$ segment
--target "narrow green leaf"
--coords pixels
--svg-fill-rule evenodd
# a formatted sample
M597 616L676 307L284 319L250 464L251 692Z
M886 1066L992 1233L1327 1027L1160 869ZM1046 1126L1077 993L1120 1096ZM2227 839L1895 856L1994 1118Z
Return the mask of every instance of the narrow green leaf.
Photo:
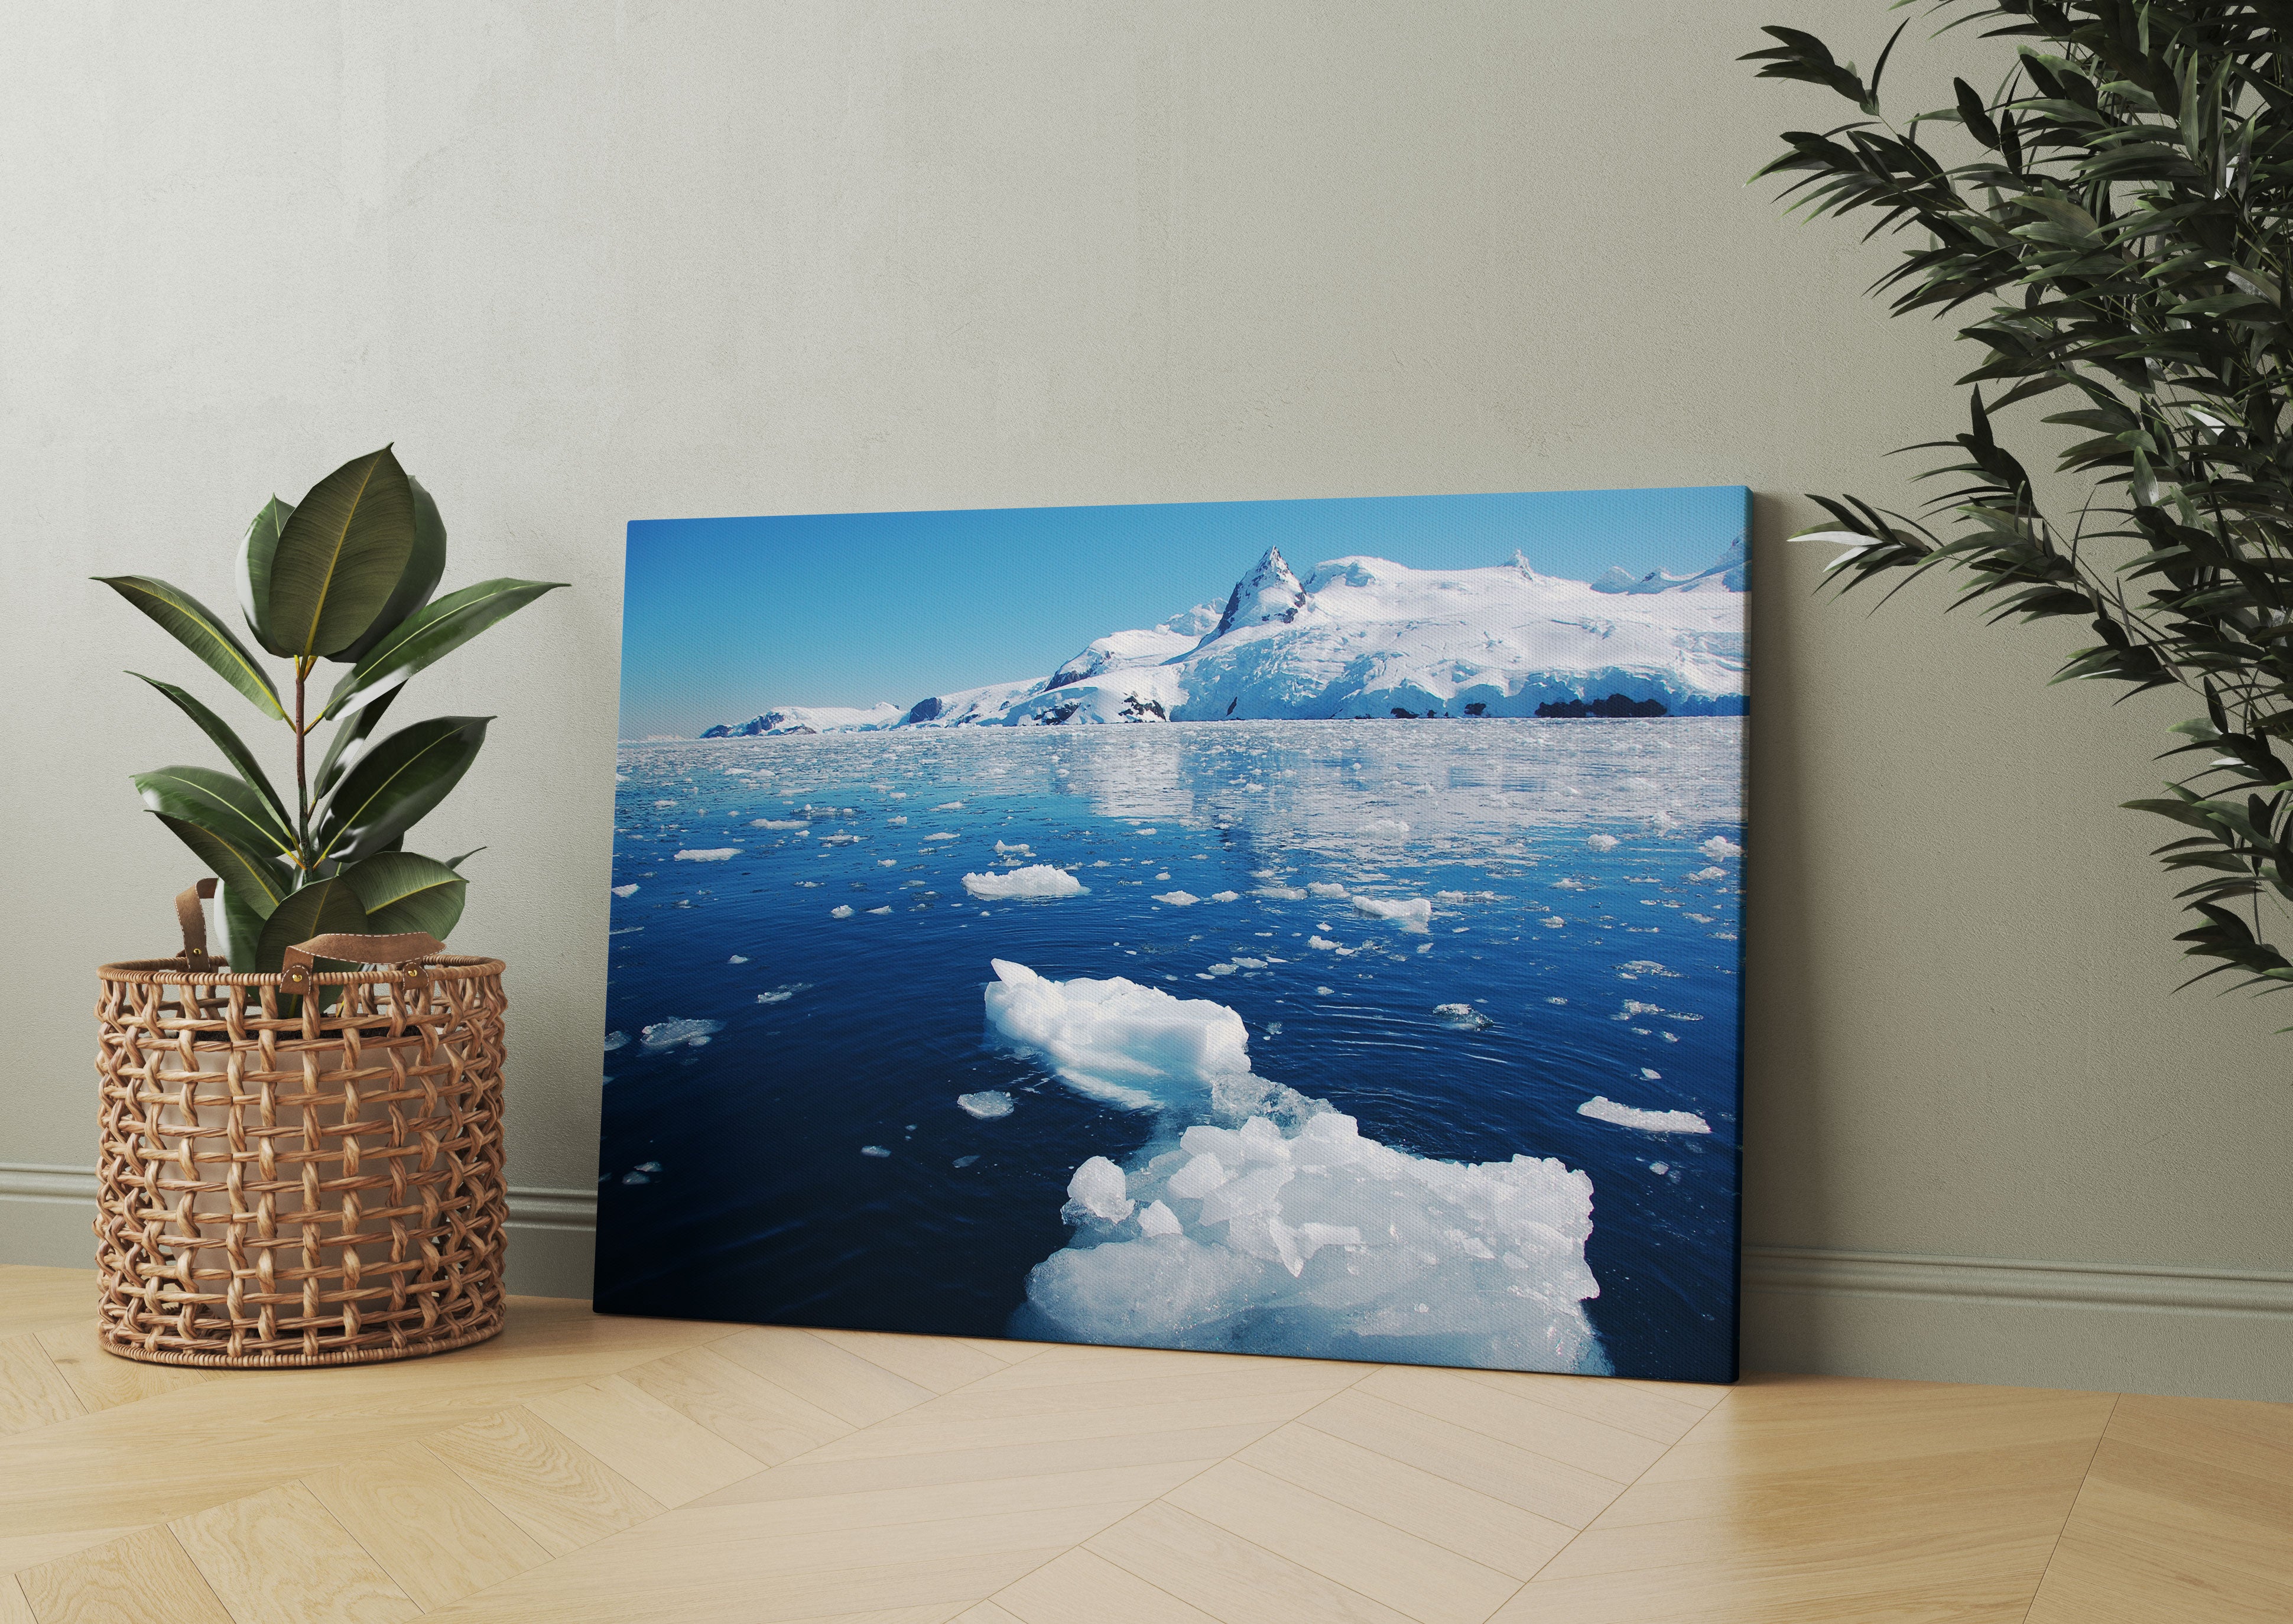
M251 902L246 888L225 882L219 889L219 905L216 915L222 929L222 942L211 946L219 946L233 971L251 974L256 970L262 928L270 905L267 898Z
M154 578L138 576L97 577L160 625L275 720L287 719L274 686L251 654L215 614L188 593Z
M447 532L434 500L418 481L409 475L408 483L413 502L414 544L406 564L390 597L367 631L331 659L354 663L429 601L442 578L447 556Z
M302 659L336 654L369 629L398 586L414 548L416 524L410 484L389 447L345 464L314 485L283 525L271 564L265 623L279 645Z
M567 583L531 581L502 578L460 589L423 607L385 637L340 680L320 713L320 720L343 713L393 691L410 677L544 594Z
M273 857L288 855L294 847L293 836L254 789L234 775L211 768L190 766L174 766L134 775L132 779L148 809L198 824L248 850Z
M315 837L320 856L347 864L382 849L440 802L475 759L491 718L452 717L429 719L395 733L371 748L342 777L322 811Z
M237 587L243 618L260 646L273 654L287 655L293 651L276 644L269 632L267 618L271 572L281 531L295 510L274 495L249 524L240 544L237 563Z
M393 688L343 720L336 728L312 779L311 792L315 801L325 800L340 775L364 753L371 733L402 688Z
M482 846L466 852L446 861L446 866L458 871L463 862L488 848Z
M386 851L371 856L344 869L340 877L353 889L368 915L371 930L378 933L425 932L444 941L462 914L468 882L449 865L424 856L401 851Z
M287 868L262 852L244 849L225 838L191 821L160 813L154 815L187 846L227 888L239 887L242 906L264 918L291 889L292 882Z
M244 780L263 799L282 830L289 826L292 819L285 805L249 750L231 727L193 695L179 686L132 671L176 704L224 754Z
M259 971L273 974L280 970L285 950L321 935L337 933L365 934L370 923L355 891L344 879L318 881L286 897L265 918L255 958ZM342 961L319 959L315 967L322 971L348 968Z

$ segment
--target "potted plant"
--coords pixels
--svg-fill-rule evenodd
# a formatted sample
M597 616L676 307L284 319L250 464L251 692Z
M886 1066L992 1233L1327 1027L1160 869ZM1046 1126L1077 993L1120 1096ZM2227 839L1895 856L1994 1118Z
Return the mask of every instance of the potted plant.
M385 447L327 475L293 508L272 498L247 528L237 557L239 608L255 646L290 664L285 690L223 617L182 589L148 576L101 577L293 737L295 786L290 803L231 725L184 688L144 676L215 744L229 767L170 766L134 775L144 803L214 875L177 899L185 946L180 956L106 965L100 972L99 1340L112 1353L160 1363L239 1367L352 1364L439 1352L494 1336L503 1323L502 963L443 952L467 892L460 864L406 850L407 832L449 793L475 759L490 718L447 715L381 734L378 726L409 678L560 583L500 579L434 597L446 564L446 533L435 503ZM223 953L209 955L208 896ZM322 661L343 668L330 685L313 686ZM314 766L311 735L333 725Z

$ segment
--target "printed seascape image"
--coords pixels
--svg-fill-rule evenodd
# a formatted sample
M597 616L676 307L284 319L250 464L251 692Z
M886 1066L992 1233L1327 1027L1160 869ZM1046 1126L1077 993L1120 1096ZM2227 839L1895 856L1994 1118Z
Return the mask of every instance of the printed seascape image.
M629 525L601 1159L596 1305L607 1311L818 1327L1719 1382L1736 1374L1746 491L1722 488L642 522Z

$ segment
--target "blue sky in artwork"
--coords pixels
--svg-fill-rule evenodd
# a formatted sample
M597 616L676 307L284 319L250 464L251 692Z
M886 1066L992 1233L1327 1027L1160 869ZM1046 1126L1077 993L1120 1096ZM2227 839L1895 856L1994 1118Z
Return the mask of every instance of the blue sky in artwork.
M928 694L1046 675L1097 636L1155 623L1196 603L1219 603L1269 545L1302 573L1321 560L1366 554L1421 569L1503 564L1519 549L1540 572L1587 581L1612 566L1687 573L1708 565L1743 532L1748 505L1744 486L1648 490L639 521L628 524L620 735L688 735L778 705L906 705Z

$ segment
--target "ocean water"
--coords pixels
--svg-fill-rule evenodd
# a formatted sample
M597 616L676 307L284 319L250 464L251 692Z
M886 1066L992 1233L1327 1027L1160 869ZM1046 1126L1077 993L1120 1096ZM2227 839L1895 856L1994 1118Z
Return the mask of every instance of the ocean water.
M1604 1366L1621 1375L1716 1381L1734 1373L1740 962L1741 719L1224 723L1062 729L987 728L624 745L616 808L613 910L600 1193L599 1306L613 1311L970 1336L1045 1334L1027 1299L1030 1272L1088 1238L1061 1218L1077 1168L1096 1157L1126 1166L1187 1125L1090 1095L991 1035L982 995L1002 959L1051 979L1120 978L1233 1010L1245 1026L1252 1072L1354 1119L1360 1134L1417 1159L1466 1164L1552 1157L1592 1182L1589 1317ZM962 880L1041 864L1071 870L1084 895L1020 899L975 897ZM1596 1096L1637 1111L1694 1113L1710 1133L1657 1133L1579 1113ZM1362 1339L1362 1358L1454 1357L1382 1336ZM1424 898L1430 919L1390 906Z

